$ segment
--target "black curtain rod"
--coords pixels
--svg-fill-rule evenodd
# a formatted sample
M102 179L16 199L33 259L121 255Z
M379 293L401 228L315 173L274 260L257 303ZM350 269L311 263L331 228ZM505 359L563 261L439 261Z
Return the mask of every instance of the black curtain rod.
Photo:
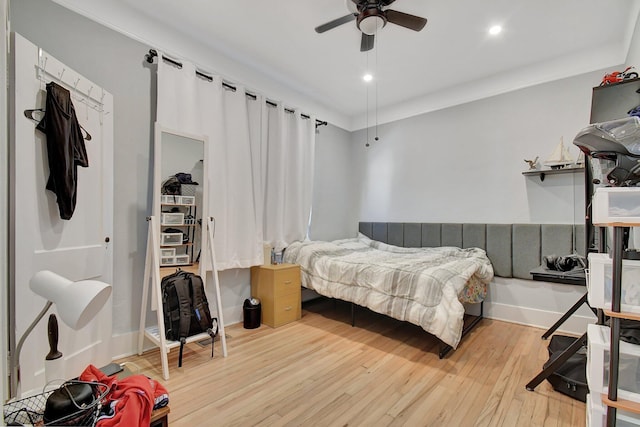
M154 49L150 49L148 53L145 56L145 60L149 63L154 63L154 58L158 56L158 52ZM163 55L162 58L163 60L172 64L180 69L182 68L182 63L170 58ZM212 77L201 72L196 69L196 75L210 82L214 81ZM235 92L237 89L236 87L228 83L223 81L222 86L226 88ZM317 119L315 124L316 128L320 126L325 126L328 124L327 121L322 121ZM256 95L245 91L245 95L255 100L258 99ZM274 102L269 100L264 101L269 105L275 107L278 105ZM305 114L301 114L301 118L310 119L310 116ZM289 109L285 108L285 111L289 113L294 113L294 110Z

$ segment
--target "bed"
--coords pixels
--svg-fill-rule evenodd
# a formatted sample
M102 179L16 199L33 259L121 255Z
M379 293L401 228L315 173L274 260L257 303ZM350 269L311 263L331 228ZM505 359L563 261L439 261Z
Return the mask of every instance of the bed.
M434 247L414 248L399 247L373 240L361 234L356 238L338 240L331 242L309 241L292 243L284 252L284 262L301 265L302 286L313 290L323 296L344 300L397 319L418 325L453 348L457 348L462 335L465 309L463 303L480 303L486 295L488 283L493 279L494 271L491 263L484 250L479 248Z

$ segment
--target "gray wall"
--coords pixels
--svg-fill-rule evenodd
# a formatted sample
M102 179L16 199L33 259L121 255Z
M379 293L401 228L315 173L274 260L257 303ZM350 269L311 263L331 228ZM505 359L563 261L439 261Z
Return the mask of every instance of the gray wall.
M11 1L11 28L111 93L114 99L114 191L115 195L114 216L114 267L113 284L114 334L125 333L138 329L141 295L141 286L145 261L147 226L145 217L151 214L151 203L149 186L152 181L152 125L155 114L155 71L149 69L143 59L148 47L67 10L50 1L34 0Z
M351 147L351 133L330 124L317 128L316 135L314 188L311 225L309 233L311 240L332 240L348 237L355 237L357 232L358 214L358 202L359 198L357 182L353 167L357 160L353 156L357 154Z
M578 149L572 143L574 136L589 123L592 87L598 85L605 71L598 71L520 90L382 125L378 132L380 140L365 148L365 130L352 134L359 177L357 181L362 185L359 220L366 221L468 222L485 223L564 223L583 222L584 184L581 175L568 174L547 176L543 183L539 178L521 175L529 167L523 160L538 157L540 162L548 158L562 137L574 158L578 156Z

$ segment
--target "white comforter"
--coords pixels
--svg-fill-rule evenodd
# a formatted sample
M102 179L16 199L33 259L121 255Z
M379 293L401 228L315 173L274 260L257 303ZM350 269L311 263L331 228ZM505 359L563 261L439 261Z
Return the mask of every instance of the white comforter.
M355 303L391 317L418 325L455 349L460 341L463 325L464 308L458 297L469 282L481 282L486 285L493 279L493 268L484 251L478 248L462 249L451 247L427 248L401 248L368 239L361 234L357 239L347 239L330 242L309 241L292 243L285 251L284 262L300 264L302 273L302 285L323 295Z

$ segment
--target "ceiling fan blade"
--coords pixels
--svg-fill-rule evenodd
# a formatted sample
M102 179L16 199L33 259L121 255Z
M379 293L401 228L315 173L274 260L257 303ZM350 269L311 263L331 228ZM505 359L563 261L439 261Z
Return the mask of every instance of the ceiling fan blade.
M351 21L355 20L357 15L355 14L349 14L326 23L319 26L314 29L318 33L322 33L341 25Z
M369 51L369 50L373 49L375 36L373 35L368 35L364 33L362 33L361 46L361 52Z
M423 29L427 22L427 19L417 16L393 10L385 10L384 13L387 19L387 21L400 26L416 31L419 31Z

